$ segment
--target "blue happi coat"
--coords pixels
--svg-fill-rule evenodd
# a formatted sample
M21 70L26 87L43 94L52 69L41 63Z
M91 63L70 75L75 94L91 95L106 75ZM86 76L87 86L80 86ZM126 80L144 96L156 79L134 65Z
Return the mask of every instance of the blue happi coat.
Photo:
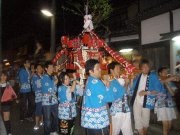
M157 101L157 107L160 108L164 108L165 107L170 108L174 108L176 105L174 99L173 101L173 97L170 93L168 89L165 84L161 84L161 92L158 96ZM169 87L170 86L173 91L175 91L177 88L173 82L168 82Z
M51 81L49 74L48 76L48 74L44 74L42 77L41 81L42 91L42 103L43 107L45 105L53 105L58 104L58 102L56 94L57 90L57 86L55 84L54 86L55 79L53 76ZM52 101L51 103L49 102L51 97L52 95Z
M101 129L108 126L109 125L109 121L108 114L106 106L106 102L113 102L114 100L112 89L111 87L105 87L105 86L101 80L91 76L89 76L87 82L85 90L83 94L83 98L81 114L81 126L85 128L92 129Z
M149 91L153 91L160 92L161 90L161 84L156 74L152 73L150 73L149 82L148 92ZM155 99L156 95L148 95L145 108L154 109L155 101ZM139 73L137 76L137 79L134 80L133 87L132 85L131 91L134 91L137 81L140 75ZM145 91L145 88L144 89Z
M20 92L23 93L30 92L31 90L29 77L31 74L31 72L28 68L27 70L24 68L22 68L19 73L20 85Z
M42 102L42 97L41 88L42 90L41 84L41 80L40 75L39 77L36 73L36 75L34 75L31 79L32 88L35 93L35 103Z
M115 100L112 104L110 110L112 116L113 114L113 116L117 113L122 112L122 104L124 104L125 104L126 112L130 112L130 111L127 101L127 95L125 93L125 89L126 91L125 87L124 87L119 83L117 79L114 79L110 84L113 90L113 93ZM123 97L124 99L124 103L122 101Z
M76 117L77 116L75 103L76 99L76 96L82 96L83 94L83 89L79 86L81 85L76 85L75 91L73 93L73 97L72 94L70 91L71 86L63 86L63 85L58 87L58 99L59 103L58 112L59 119L70 120L74 117ZM71 115L70 113L71 110Z

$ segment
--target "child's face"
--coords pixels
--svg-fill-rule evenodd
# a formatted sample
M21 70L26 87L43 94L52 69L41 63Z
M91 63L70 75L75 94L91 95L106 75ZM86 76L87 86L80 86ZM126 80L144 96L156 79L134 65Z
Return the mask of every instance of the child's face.
M2 82L6 82L7 76L6 77L3 73L1 76L1 80Z
M35 71L34 67L36 66L32 65L31 64L30 68L32 72L36 72Z
M52 74L54 69L53 70L53 65L49 65L48 68L45 68L48 74Z
M115 65L115 66L114 70L111 70L113 75L116 77L120 75L120 65Z
M70 84L70 80L69 76L65 75L65 78L63 83L66 87L67 86Z
M94 66L94 71L92 72L92 76L97 77L95 78L100 78L101 76L101 71L100 64L99 63Z
M24 63L25 68L29 68L30 67L30 63L29 60L26 60L26 63Z
M35 66L33 65L31 65L31 70L34 69Z
M42 74L43 70L42 66L38 65L40 66L37 66L37 70L36 68L37 73L38 73Z
M139 63L137 62L133 62L135 63L132 63L134 67L137 67L135 68L139 69Z
M162 76L167 76L168 75L168 71L169 70L165 69L159 74Z

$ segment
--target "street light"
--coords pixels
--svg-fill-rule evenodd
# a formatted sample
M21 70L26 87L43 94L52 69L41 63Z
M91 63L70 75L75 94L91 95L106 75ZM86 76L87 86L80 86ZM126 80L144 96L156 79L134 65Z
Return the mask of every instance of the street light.
M55 55L55 19L56 11L55 13L56 9L55 10L56 6L56 0L52 0L52 14L50 11L46 10L41 10L41 12L47 16L51 17L51 45L50 49L52 56L51 54L52 58L51 56L52 59Z
M130 52L134 49L130 48L128 49L122 49L118 52Z
M180 41L180 36L175 36L177 37L173 37L172 40L175 41Z
M41 10L42 13L47 16L52 17L53 15L50 11L43 9L45 10Z

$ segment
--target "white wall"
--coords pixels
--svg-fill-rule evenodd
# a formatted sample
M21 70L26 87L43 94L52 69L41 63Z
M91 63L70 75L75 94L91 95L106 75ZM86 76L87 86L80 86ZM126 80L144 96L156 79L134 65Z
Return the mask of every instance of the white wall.
M178 54L177 56L177 51L180 50L180 41L176 41L175 43L175 41L171 41L171 50L170 48L171 54L171 73L174 74L175 74L175 70L174 67L177 66L176 64L178 60L180 63L180 57ZM180 30L180 9L177 9L171 12L173 12L173 19L174 31Z
M165 33L169 33L170 31L170 19L169 12L162 14L148 19L141 22L141 37L142 45L150 44L151 43L159 42L161 41L160 38L161 38L160 34ZM176 42L171 40L172 39L167 39L170 40L170 62L171 75L175 75L176 74L175 69L177 61L179 61L180 63L180 56L177 56L177 51L180 50L180 41L176 41ZM173 10L173 21L174 31L180 30L180 7L179 9Z
M112 37L110 41L111 42L123 41L130 40L139 39L139 35L135 34L137 35L131 35L118 37ZM107 38L106 37L105 42L109 42L109 38Z
M146 20L141 21L141 37L142 45L148 44L151 43L160 42L160 38L161 38L160 34L165 33L171 32L170 31L170 26L169 17L169 13L164 13L166 14L159 15L152 18L150 18Z
M170 52L170 69L171 75L175 75L176 74L175 69L176 65L177 67L176 63L179 61L180 63L180 56L177 55L177 51L180 50L180 41L172 41L171 39Z
M173 19L174 31L180 30L180 9L179 9L172 11L173 13Z

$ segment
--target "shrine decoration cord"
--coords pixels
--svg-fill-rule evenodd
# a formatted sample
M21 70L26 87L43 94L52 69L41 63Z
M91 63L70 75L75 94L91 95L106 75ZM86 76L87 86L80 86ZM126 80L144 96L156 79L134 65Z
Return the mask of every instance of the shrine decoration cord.
M98 49L100 47L104 47L107 52L119 63L125 68L125 72L126 70L128 75L129 74L132 75L133 73L133 71L138 71L138 69L133 66L133 65L128 62L121 56L117 53L113 51L110 47L104 45L104 41L99 39L99 37L92 31L89 32L92 38L91 40L92 40L93 47L96 48L97 52L99 52L99 56L102 60L103 58L102 54L104 53L100 53ZM65 54L68 55L68 51L65 49L64 49L60 51L52 61L54 63L58 60L63 53L67 53ZM72 52L71 50L70 54L75 54L78 52ZM83 30L81 34L80 35L82 34L83 35L85 31ZM79 47L79 43L77 46ZM76 45L74 46L73 44L74 48Z
M62 68L60 67L66 64L67 60L64 61L64 62L59 65L55 66L59 69Z
M124 70L128 72L126 73L132 75L133 73L133 71L138 71L138 69L133 66L133 65L128 62L121 56L115 52L109 47L108 46L104 46L105 50L119 63L126 69Z
M61 55L65 53L67 55L68 55L68 51L66 49L62 49L55 57L52 61L54 63L59 59Z
M101 41L97 35L92 31L90 31L90 34L92 38L92 41L95 40L97 41L94 43L98 43L96 42L101 43ZM98 52L99 52L98 48L100 47L104 47L102 45L98 45L94 44L93 47L95 47L97 51ZM101 56L100 54L100 58L103 60L102 54Z
M112 50L110 47L106 46L103 45L103 46L108 53L119 63L125 68L125 71L127 71L127 75L124 75L125 78L128 74L132 75L133 73L133 71L138 71L138 69L136 68L131 64L127 61L121 56ZM90 31L90 33L93 38L94 39L98 39L96 40L100 41L99 37L92 31ZM98 50L98 48L99 46L94 47ZM103 59L101 55L99 56Z

